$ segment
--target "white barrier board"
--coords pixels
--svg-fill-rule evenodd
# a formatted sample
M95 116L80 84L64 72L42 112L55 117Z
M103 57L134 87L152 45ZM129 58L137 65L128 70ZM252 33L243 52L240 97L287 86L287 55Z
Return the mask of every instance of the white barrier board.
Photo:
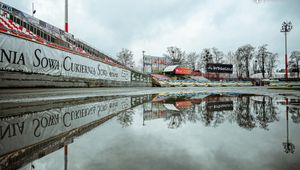
M0 34L0 70L15 71L44 74L58 76L62 76L80 78L101 79L105 80L124 81L130 81L131 73L129 70L127 70L109 65L101 62L70 53L63 51L39 44L29 41L4 34Z

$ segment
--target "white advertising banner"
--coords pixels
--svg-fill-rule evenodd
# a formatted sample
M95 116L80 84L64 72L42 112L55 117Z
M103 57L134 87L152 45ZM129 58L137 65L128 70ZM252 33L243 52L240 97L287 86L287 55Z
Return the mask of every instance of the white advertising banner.
M131 108L131 97L125 97L123 98L114 99L101 102L98 102L67 107L59 109L53 109L46 111L25 115L17 117L7 118L0 119L0 128L1 132L0 141L0 155L40 142L55 136L90 123L105 117L109 115L123 111Z
M4 34L0 34L0 70L17 71L31 73L48 74L46 75L62 76L80 78L101 79L105 80L124 81L130 81L131 73L129 70L127 70L109 65L101 62L70 53L59 50L46 46L11 36Z

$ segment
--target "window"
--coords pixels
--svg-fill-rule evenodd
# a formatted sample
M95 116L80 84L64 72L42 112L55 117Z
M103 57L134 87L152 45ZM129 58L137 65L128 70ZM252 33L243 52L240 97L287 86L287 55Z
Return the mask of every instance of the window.
M33 26L30 25L30 29L29 29L32 33L33 31Z
M40 36L40 31L41 30L37 29L37 35Z

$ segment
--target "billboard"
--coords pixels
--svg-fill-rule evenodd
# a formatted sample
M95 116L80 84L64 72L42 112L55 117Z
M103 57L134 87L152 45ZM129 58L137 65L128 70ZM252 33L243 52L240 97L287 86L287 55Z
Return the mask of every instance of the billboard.
M81 56L56 49L29 41L4 34L0 34L0 70L13 71L28 73L34 73L57 76L73 77L78 78L100 79L104 80L125 81L131 81L131 71L122 68L116 67L103 63L99 61L88 58L82 57Z
M212 63L208 63L206 66L206 70L207 72L220 73L228 73L232 74L233 72L233 65L231 64L226 64Z
M169 63L167 58L165 57L161 57L146 55L144 55L143 60L144 73L158 73L163 71L164 69L168 64Z
M176 68L175 70L175 74L186 75L188 75L192 73L192 69L190 68Z

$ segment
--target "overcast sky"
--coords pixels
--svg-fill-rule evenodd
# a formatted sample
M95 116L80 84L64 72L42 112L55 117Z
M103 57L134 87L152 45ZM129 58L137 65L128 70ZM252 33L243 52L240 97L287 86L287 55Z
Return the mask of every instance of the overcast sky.
M282 22L286 20L292 21L294 28L288 35L288 51L300 50L300 0L265 0L261 3L256 3L256 0L143 0L69 0L69 32L107 54L114 56L123 48L127 48L134 52L135 59L140 60L142 55L142 51L145 50L147 55L162 56L168 46L176 46L188 52L200 52L204 48L217 47L225 53L229 51L234 51L240 46L246 44L250 44L256 47L263 44L269 44L270 51L279 53L279 65L283 68L284 44L284 34L280 32ZM3 2L27 13L31 13L31 3L34 2L36 10L36 17L60 28L64 29L64 0L0 0Z

